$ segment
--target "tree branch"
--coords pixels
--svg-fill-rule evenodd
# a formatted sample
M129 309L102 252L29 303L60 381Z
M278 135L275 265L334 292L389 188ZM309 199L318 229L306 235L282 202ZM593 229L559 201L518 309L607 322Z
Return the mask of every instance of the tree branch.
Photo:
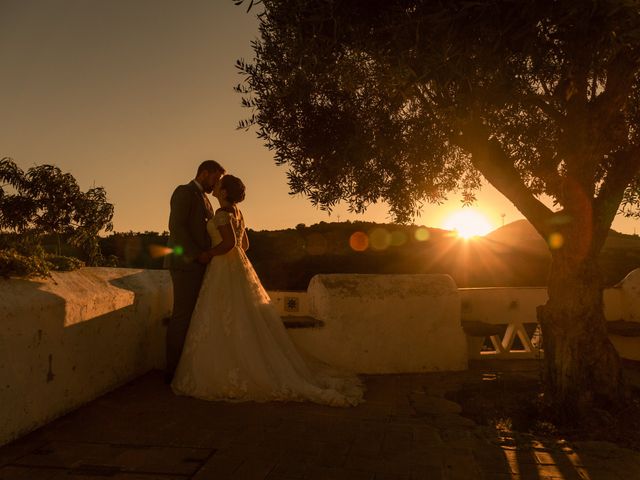
M566 119L566 118L561 112L556 109L548 102L542 97L534 93L530 93L523 96L526 101L532 106L537 107L544 113L561 126Z
M532 224L544 238L550 233L549 228L550 222L553 212L535 197L529 190L522 180L521 176L515 168L513 160L506 155L499 142L494 138L489 138L488 131L478 120L469 122L462 126L461 135L452 140L462 148L471 153L473 166L499 191L513 203L516 207Z
M629 100L629 95L638 67L638 63L635 56L631 54L624 48L610 61L607 69L607 78L604 90L592 103L595 118L599 118L601 122L606 124L612 117L619 114L624 108L625 103Z
M605 240L611 225L622 201L625 192L630 183L640 171L640 146L634 146L633 148L613 154L612 160L606 176L593 203L593 226L595 239L603 244Z

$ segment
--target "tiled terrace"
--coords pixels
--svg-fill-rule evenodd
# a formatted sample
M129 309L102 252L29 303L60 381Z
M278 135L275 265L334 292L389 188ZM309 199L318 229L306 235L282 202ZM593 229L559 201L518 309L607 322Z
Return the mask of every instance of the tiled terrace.
M0 449L0 480L60 480L101 479L128 480L238 479L292 480L297 479L397 480L406 479L513 479L612 479L623 480L640 478L640 453L603 442L561 442L519 434L499 434L460 415L460 406L446 399L444 393L457 389L465 382L478 381L499 369L508 368L524 375L538 375L537 361L479 362L468 372L367 376L367 402L355 408L343 409L296 403L240 404L216 403L175 396L163 382L161 372L152 372L19 440Z

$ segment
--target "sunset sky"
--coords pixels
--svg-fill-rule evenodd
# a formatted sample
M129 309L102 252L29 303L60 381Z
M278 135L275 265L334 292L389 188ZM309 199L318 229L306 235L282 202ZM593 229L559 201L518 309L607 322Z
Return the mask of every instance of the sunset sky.
M236 124L249 113L240 107L240 97L232 89L241 79L233 65L238 58L252 58L250 41L258 36L256 16L226 0L0 0L0 157L10 156L24 169L47 162L73 174L84 191L94 185L103 186L115 207L114 226L116 231L166 231L170 196L176 185L192 180L198 163L207 158L218 160L228 171L242 178L247 186L247 198L241 206L250 228L271 230L324 221L362 220L380 222L390 221L384 205L376 205L361 217L349 213L344 205L330 215L311 206L305 198L288 196L285 167L276 167L271 154L256 137L254 132L237 131ZM495 229L504 222L508 223L523 216L494 189L484 188L475 207ZM459 198L453 195L444 205L426 207L415 223L441 228L460 206ZM625 233L633 233L639 222L618 217L612 228Z

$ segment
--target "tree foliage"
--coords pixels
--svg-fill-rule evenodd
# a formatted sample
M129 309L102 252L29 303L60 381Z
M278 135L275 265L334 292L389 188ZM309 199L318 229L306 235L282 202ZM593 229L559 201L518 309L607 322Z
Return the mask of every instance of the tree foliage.
M328 207L343 199L359 212L379 199L388 201L397 219L405 220L417 212L423 201L441 201L449 191L461 190L470 201L482 175L510 198L539 229L548 211L537 199L545 193L562 209L575 201L572 184L579 183L584 195L602 199L601 214L611 217L610 201L622 201L626 212L638 211L637 182L630 182L638 171L638 48L640 41L638 2L608 1L558 1L550 2L503 0L488 1L456 0L447 2L384 0L371 1L265 0L260 18L261 40L254 42L255 62L237 64L247 77L238 89L245 94L244 104L255 111L241 126L257 125L260 136L275 153L277 162L289 165L291 192L307 194L314 203ZM489 164L482 161L481 150L500 152Z
M0 160L0 231L19 233L37 239L44 235L64 236L71 244L82 248L89 257L91 263L98 263L101 257L98 241L99 232L112 230L113 205L107 202L106 191L101 187L92 187L84 193L79 187L74 177L69 173L63 173L57 166L47 165L34 166L25 172L11 159L6 157Z

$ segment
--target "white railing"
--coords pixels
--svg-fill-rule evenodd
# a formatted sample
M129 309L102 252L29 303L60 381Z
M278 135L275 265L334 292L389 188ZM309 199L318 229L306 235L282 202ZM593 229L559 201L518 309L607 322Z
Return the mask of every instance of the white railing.
M461 324L467 336L468 354L470 359L489 358L509 359L514 358L538 358L541 354L539 347L539 334L536 310L537 306L545 303L547 299L547 290L543 287L518 288L492 287L488 288L464 288L458 289L461 301Z
M541 358L543 354L541 347L541 334L537 319L537 306L547 303L547 291L545 287L491 287L487 288L459 288L461 303L461 323L467 337L469 359L489 359ZM610 340L622 358L640 361L640 269L636 269L628 274L618 285L605 289L603 295L605 316Z

